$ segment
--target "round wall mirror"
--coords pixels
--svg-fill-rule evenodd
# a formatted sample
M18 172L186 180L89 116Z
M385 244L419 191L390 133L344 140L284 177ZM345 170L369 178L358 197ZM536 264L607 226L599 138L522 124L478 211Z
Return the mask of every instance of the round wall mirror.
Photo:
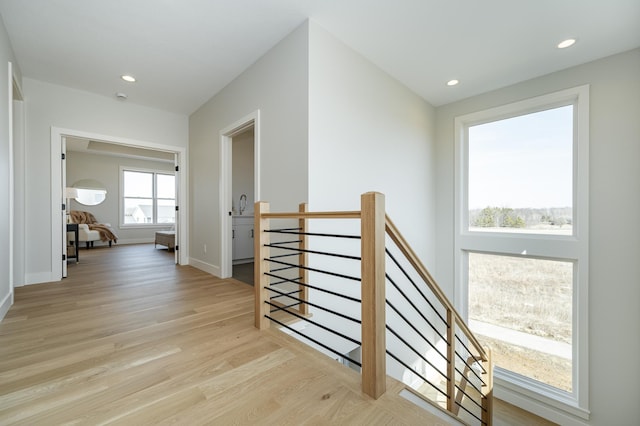
M91 206L100 204L105 200L107 191L102 183L93 179L84 179L76 182L71 186L77 189L79 195L74 199L81 204Z

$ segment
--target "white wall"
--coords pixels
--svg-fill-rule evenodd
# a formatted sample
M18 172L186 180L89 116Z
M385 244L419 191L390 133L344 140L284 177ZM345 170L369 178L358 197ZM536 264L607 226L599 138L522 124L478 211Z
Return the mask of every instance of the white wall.
M25 151L24 128L25 124L24 115L24 101L20 100L15 100L16 96L14 93L13 110L13 137L14 179L13 183L14 189L13 198L14 203L13 230L14 234L13 241L13 279L14 287L24 286L25 268L24 269L26 255L25 250L25 231L26 227L25 218Z
M310 29L309 174L310 209L315 210L360 210L360 194L370 191L383 192L386 197L387 211L428 267L433 267L435 256L434 226L435 221L433 200L435 196L434 161L435 112L433 107L383 71L311 21Z
M9 106L11 102L10 82L12 78L9 74L8 62L13 64L13 73L17 78L18 84L21 84L20 72L15 60L13 52L4 24L0 18L0 204L5 207L0 210L0 241L4 242L0 246L0 319L3 318L13 302L12 263L11 250L12 252L11 241L12 224L10 219L12 204L12 146L13 142L11 138L10 111Z
M59 279L52 276L51 239L52 234L50 181L51 171L51 127L63 128L122 138L172 146L188 147L188 117L181 115L157 110L77 90L25 78L23 85L25 99L27 123L26 130L26 220L27 224L26 237L26 283L35 283Z
M447 286L445 291L452 296L454 241L454 117L584 84L590 84L590 224L589 343L591 420L587 424L636 424L640 415L640 388L636 382L640 375L640 365L635 357L640 351L640 308L640 222L637 217L640 205L640 50L634 50L441 107L437 109L437 238L438 244L436 277Z
M308 61L308 41L305 23L289 35L210 100L190 116L189 124L190 180L190 250L190 264L213 273L219 272L221 258L220 245L220 208L219 204L220 144L220 131L257 110L260 111L260 174L261 199L271 203L272 211L297 210L297 203L307 200L307 181L308 87L307 83ZM208 251L203 251L206 243Z
M387 212L428 268L434 267L435 251L434 227L435 223L434 199L435 193L434 159L435 111L433 107L390 76L312 21L310 25L309 108L309 210L314 211L360 210L360 195L371 190L384 193ZM359 262L310 255L309 262L312 267L357 277L361 276ZM311 272L309 283L360 298L360 283ZM309 244L313 250L356 255L360 253L360 241L312 238ZM356 318L360 318L360 305L315 291L310 291L310 300L323 306L333 307ZM311 221L312 231L360 235L360 220L330 221ZM314 318L355 338L360 336L359 325L312 308ZM341 346L340 339L333 339L323 332L309 327L307 333L336 348ZM388 361L387 373L401 380L406 372L395 362ZM394 345L396 354L412 364L416 355L405 353L398 345ZM406 329L407 325L401 324L395 329Z
M71 186L76 182L82 179L94 179L100 182L105 186L107 193L105 201L99 205L91 206L82 205L74 200L70 200L69 210L81 210L91 212L100 223L110 223L118 238L118 244L153 242L156 230L168 229L171 225L165 225L157 227L133 228L121 228L119 223L120 193L120 166L174 173L174 167L173 163L155 161L131 158L125 158L81 152L67 151L67 186ZM97 241L94 245L108 244Z
M254 135L253 128L232 138L232 194L234 210L239 214L240 210L239 198L244 193L247 197L247 202L246 209L242 215L249 215L253 213L254 209L254 191L255 187L254 174Z

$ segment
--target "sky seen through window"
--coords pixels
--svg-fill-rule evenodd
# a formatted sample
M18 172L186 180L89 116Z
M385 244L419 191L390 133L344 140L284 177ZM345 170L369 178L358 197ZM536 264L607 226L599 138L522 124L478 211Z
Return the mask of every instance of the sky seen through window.
M470 210L488 207L531 208L572 207L573 179L573 106L570 105L469 127L469 180L468 201Z

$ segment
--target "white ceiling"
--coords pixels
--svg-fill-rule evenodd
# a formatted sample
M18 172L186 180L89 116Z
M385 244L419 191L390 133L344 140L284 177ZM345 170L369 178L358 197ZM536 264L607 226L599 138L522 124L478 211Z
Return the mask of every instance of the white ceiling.
M310 18L410 88L432 104L437 106L640 46L640 0L270 0L0 0L0 10L23 76L109 96L125 91L129 102L189 115L231 81L295 28ZM578 43L569 49L559 50L554 45L568 37L578 38ZM139 81L131 85L118 79L124 73L135 75ZM447 87L445 83L452 78L461 80L459 86Z

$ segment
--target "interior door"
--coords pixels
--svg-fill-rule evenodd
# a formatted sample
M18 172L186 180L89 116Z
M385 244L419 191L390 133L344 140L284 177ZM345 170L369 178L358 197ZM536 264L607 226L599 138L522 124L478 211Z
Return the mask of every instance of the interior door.
M62 240L62 277L67 278L67 211L68 207L67 205L68 201L66 198L66 137L62 136L61 140L61 176L62 192L61 190L62 198L61 202L62 208L61 222ZM78 246L73 249L78 250Z
M179 251L180 231L179 233L180 225L179 217L180 215L180 190L179 192L180 184L180 177L179 162L178 153L174 154L175 178L175 204L176 206L174 224L175 235L174 248L174 260L175 264L179 264Z

